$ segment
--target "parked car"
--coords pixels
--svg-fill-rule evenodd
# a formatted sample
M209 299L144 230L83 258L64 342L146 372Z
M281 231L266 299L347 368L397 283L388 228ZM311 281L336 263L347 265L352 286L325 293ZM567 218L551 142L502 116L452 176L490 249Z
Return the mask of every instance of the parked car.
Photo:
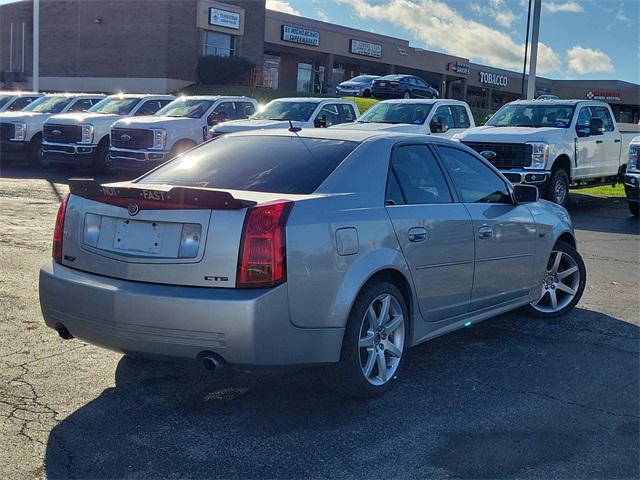
M87 111L83 112L68 113L52 116L45 121L43 132L43 164L64 164L90 166L103 170L111 170L111 165L109 151L109 140L112 123L126 117L150 116L175 99L173 95L118 94L106 97Z
M9 111L20 111L36 99L42 97L44 94L36 92L12 91L0 91L0 112Z
M392 74L375 79L372 83L371 90L372 97L380 99L385 98L437 98L439 94L438 90L419 77L411 75L397 74Z
M0 113L0 153L4 159L27 159L36 164L41 164L43 160L42 143L42 131L45 120L55 114L70 112L78 112L87 110L103 99L105 95L97 94L65 93L63 94L49 94L35 100L20 111Z
M320 128L354 121L360 113L354 102L338 98L317 98L296 97L292 98L282 98L271 101L249 118L245 120L232 121L220 123L210 129L210 138L214 138L223 134L242 131L262 129L279 129L291 126L298 128Z
M336 94L344 96L350 96L371 97L371 88L373 80L380 78L380 76L374 75L359 75L347 81L342 82L336 86Z
M151 116L130 118L119 120L113 124L110 137L110 151L112 166L117 169L132 170L147 170L194 147L207 139L209 127L228 120L248 118L257 110L257 103L254 99L242 96L184 96L173 101Z
M468 130L454 137L478 152L499 168L512 183L525 183L538 186L543 197L561 205L567 201L569 189L614 184L621 182L627 160L628 145L635 133L621 133L618 129L609 105L603 102L582 100L515 101L505 105L489 119L484 126Z
M624 182L625 192L628 202L629 208L633 216L638 217L640 216L640 136L634 137L630 143L628 153L628 160L624 177Z
M41 269L39 280L40 303L46 324L65 338L75 337L122 353L195 358L211 369L230 364L267 366L333 364L327 379L332 386L356 396L374 396L387 390L400 375L408 347L522 306L530 314L547 319L571 311L584 291L586 274L566 209L537 199L537 188L525 185L514 186L481 156L461 144L432 136L331 129L249 131L227 135L202 145L131 182L101 185L92 180L70 181L70 195L61 203L55 225L52 261Z
M401 99L382 101L373 106L358 118L355 122L338 125L332 128L387 131L444 136L448 138L469 128L475 127L474 119L467 103L455 100L436 99L434 100Z

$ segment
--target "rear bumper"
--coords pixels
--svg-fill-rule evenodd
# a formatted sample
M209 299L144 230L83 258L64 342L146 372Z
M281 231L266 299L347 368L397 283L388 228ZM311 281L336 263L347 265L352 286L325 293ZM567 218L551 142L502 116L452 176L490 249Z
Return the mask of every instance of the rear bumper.
M335 362L339 359L344 329L335 328L303 329L293 326L289 319L287 285L269 289L222 289L195 287L182 287L134 282L85 273L52 262L42 267L39 280L40 303L45 323L52 328L63 326L74 336L87 342L119 352L196 359L202 352L215 352L231 364L265 366L298 365Z
M403 96L403 91L401 88L373 87L371 90L372 97L377 98L398 98Z
M97 149L97 145L85 145L59 144L43 142L43 153L44 157L49 163L78 165L89 166L94 164Z
M551 172L547 171L542 171L518 169L506 169L504 170L500 169L500 172L513 184L523 184L534 185L540 187L544 187L550 178Z
M163 163L169 159L170 151L164 151L130 150L111 147L110 150L110 156L112 164L117 170L142 171L147 171Z
M624 183L625 193L627 198L629 202L634 203L640 203L640 174L628 174L628 173L624 175Z

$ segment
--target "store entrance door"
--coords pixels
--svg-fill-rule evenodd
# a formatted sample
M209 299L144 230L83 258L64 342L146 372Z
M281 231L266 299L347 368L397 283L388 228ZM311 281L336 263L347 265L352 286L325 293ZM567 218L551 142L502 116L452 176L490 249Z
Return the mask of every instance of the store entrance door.
M297 91L302 92L312 92L313 88L313 65L309 63L298 63L297 86Z

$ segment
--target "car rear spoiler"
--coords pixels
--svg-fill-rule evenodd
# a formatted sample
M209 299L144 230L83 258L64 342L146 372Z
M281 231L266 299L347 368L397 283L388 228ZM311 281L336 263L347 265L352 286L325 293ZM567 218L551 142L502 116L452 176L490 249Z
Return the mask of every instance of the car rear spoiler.
M71 194L94 201L132 209L139 210L198 209L227 210L237 210L255 205L258 202L234 198L229 192L195 187L164 187L148 188L141 184L129 183L102 185L94 179L69 179L69 189Z

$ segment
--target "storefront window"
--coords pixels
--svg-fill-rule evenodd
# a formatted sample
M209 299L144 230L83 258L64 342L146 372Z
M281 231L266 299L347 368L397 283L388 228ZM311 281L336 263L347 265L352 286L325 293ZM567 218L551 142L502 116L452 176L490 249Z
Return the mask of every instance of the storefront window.
M300 63L298 64L297 87L297 91L302 92L311 92L312 90L313 64Z
M231 35L210 31L204 31L203 36L203 56L233 56L234 48L234 39Z

